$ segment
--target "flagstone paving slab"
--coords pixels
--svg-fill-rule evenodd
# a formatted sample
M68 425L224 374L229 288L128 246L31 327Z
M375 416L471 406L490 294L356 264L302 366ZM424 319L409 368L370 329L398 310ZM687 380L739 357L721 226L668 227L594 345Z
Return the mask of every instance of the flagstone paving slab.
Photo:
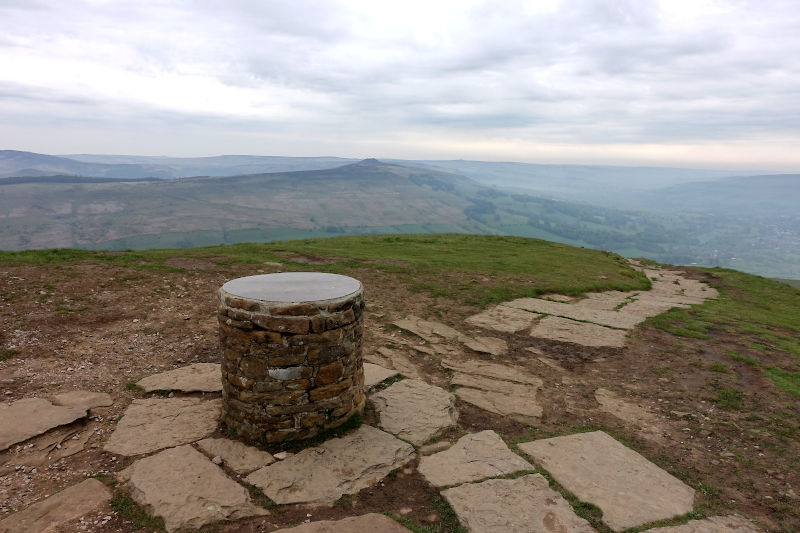
M467 318L466 322L471 325L483 328L511 334L522 331L531 327L535 319L541 317L541 315L524 310L509 307L502 304Z
M138 386L143 388L147 392L158 390L173 390L185 392L218 392L222 391L221 370L219 363L196 363L187 366L153 375L142 379L137 382Z
M441 492L458 516L460 522L472 533L492 533L503 532L526 533L594 533L595 531L587 521L577 516L568 503L560 494L550 488L546 479L539 474L531 474L514 479L496 479L473 484L467 483Z
M530 374L525 370L517 366L493 363L477 360L442 359L441 363L444 368L467 374L479 375L502 380L528 384L541 387L543 383L541 378Z
M487 478L510 474L520 471L533 469L532 465L518 455L512 452L498 434L491 430L465 435L446 451L423 457L417 470L433 485L439 487L480 480Z
M628 329L643 321L647 317L639 315L630 314L620 311L610 311L582 306L580 301L576 303L568 303L556 302L534 298L521 298L502 304L506 306L518 308L538 313L563 317L581 321L590 322L615 328Z
M451 327L441 323L434 321L425 320L415 316L411 315L408 317L395 321L393 325L410 332L427 341L432 343L436 343L448 340L457 340L466 338L463 334Z
M660 426L659 421L656 415L644 408L631 402L624 400L611 391L603 388L600 388L595 391L595 398L600 405L600 409L624 421L637 427L645 438L657 441L662 439L663 432Z
M221 399L205 400L197 398L180 398L158 399L135 399L128 408L104 447L109 452L129 456L153 452L165 448L194 442L208 436L216 430L221 412Z
M87 415L87 409L82 407L64 406L54 405L42 398L25 398L9 404L0 404L0 452L12 445L44 433L51 429L62 425L69 424Z
M510 382L505 380L495 379L480 375L465 374L460 372L456 372L451 379L451 385L472 388L487 391L491 391L510 395L531 397L535 402L536 393L540 387L537 385L533 385Z
M379 384L385 380L400 373L396 370L389 369L372 363L363 363L364 377L364 382L365 388L369 389Z
M694 490L602 431L597 431L522 443L517 446L551 474L555 480L581 500L597 505L603 512L603 521L612 529L616 531L690 512L693 508Z
M473 339L465 339L463 344L476 352L485 353L495 356L499 356L505 354L508 350L508 346L505 340L493 337L478 336Z
M222 470L203 455L188 444L162 451L157 454L138 460L119 474L120 480L130 486L132 498L152 514L163 518L166 530L170 532L186 529L196 529L211 522L269 514L266 510L251 503L248 490L224 474Z
M727 516L718 516L700 520L693 520L678 526L661 527L648 530L648 533L762 533L762 530L758 528L744 518L734 515Z
M416 445L420 445L457 423L458 415L455 404L455 395L441 388L432 385L420 380L406 379L395 383L383 390L370 396L371 401L379 414L381 427L400 438Z
M406 377L419 379L421 374L418 365L412 361L410 357L400 351L385 347L381 347L376 351L380 356L387 359L391 366L401 374ZM369 361L378 364L382 364L378 359Z
M277 460L269 453L235 440L220 438L207 438L197 442L198 448L212 458L218 456L221 458L225 465L238 474L243 475L248 474L258 469L273 463Z
M534 325L530 332L530 336L592 347L615 347L619 348L624 346L627 338L627 331L585 322L580 322L570 319L553 316L546 316Z
M454 392L459 399L492 413L510 418L524 424L533 425L539 422L543 412L542 406L537 403L534 397L526 396L516 396L503 392L487 391L464 387L460 387Z
M111 492L103 483L96 479L90 478L70 487L28 507L0 521L0 533L48 533L55 530L61 525L76 519L101 507L111 498Z
M114 403L112 397L106 393L81 390L76 390L58 394L53 397L53 404L69 407L76 407L86 409L111 406Z
M247 477L246 481L262 489L267 496L278 504L299 503L332 503L345 494L353 494L380 481L393 470L409 462L413 457L413 447L389 434L369 426L362 426L357 430L342 437L329 440L318 446L305 449L279 462L255 471Z
M404 527L394 520L384 515L375 513L371 513L364 515L346 518L336 521L318 521L300 525L296 527L277 530L273 533L354 533L358 532L381 533L408 533L408 529Z

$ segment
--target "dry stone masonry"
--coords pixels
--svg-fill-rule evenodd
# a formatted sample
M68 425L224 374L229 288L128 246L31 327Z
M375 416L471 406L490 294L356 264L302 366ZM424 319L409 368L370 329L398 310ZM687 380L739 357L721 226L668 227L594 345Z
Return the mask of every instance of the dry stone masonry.
M275 442L313 437L322 429L336 427L363 410L365 402L362 360L362 316L364 308L363 288L358 280L334 274L290 272L246 277L230 281L221 287L219 313L223 389L223 422L238 435L254 443Z

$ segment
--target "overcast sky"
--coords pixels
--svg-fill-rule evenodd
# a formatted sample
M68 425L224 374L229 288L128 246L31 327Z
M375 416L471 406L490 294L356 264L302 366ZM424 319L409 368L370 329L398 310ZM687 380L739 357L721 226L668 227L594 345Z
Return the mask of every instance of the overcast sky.
M458 1L427 0L303 1L216 0L170 1L0 0L0 148L52 153L110 153L183 156L226 154L426 158L667 165L800 171L800 4L797 0L719 1L690 0Z

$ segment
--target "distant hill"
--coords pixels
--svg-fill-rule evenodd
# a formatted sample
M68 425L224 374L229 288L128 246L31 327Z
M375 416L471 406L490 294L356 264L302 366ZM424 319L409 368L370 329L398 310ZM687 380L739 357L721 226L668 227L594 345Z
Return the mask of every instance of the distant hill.
M658 207L621 209L488 186L461 175L424 166L390 164L373 159L326 169L163 180L95 179L71 176L0 179L0 250L60 247L113 249L187 247L227 243L356 234L449 232L518 235L613 251L632 257L646 257L670 263L728 266L773 277L793 279L800 278L800 218L795 215L777 219L771 215L748 212L745 208L695 208L691 201L708 206L735 201L737 196L759 198L758 194L778 196L770 210L779 213L797 197L790 178L768 177L777 185L759 191L745 180L727 179L701 184L684 184L654 197ZM324 164L324 160L291 161L276 164Z
M790 216L800 218L800 174L780 174L737 177L723 180L690 183L658 189L642 196L642 198L665 209L677 209L740 216L744 214L772 217Z
M156 165L128 164L111 164L89 163L74 160L69 158L12 150L0 150L0 177L40 176L47 175L75 175L97 177L126 178L140 178L149 177L166 179L176 177L176 173L167 167Z
M487 233L489 228L469 218L465 211L472 203L467 197L478 187L468 179L454 175L379 163L373 159L333 169L224 177L187 178L154 182L53 183L31 178L24 183L0 184L0 249L14 249L55 247L95 247L126 248L131 247L184 246L308 235L329 235L353 232L418 232L447 231Z
M114 155L96 155L81 154L62 156L78 161L99 164L110 164L145 165L169 168L175 177L210 176L230 176L248 174L316 170L339 167L345 164L359 162L355 159L332 157L293 157L271 156L230 155L207 157L182 158L178 157Z
M568 200L589 202L595 204L617 207L630 207L636 205L637 193L700 181L707 181L749 174L745 171L714 170L660 167L639 167L588 165L537 164L513 162L492 162L459 160L403 161L397 160L401 164L458 173L484 185Z

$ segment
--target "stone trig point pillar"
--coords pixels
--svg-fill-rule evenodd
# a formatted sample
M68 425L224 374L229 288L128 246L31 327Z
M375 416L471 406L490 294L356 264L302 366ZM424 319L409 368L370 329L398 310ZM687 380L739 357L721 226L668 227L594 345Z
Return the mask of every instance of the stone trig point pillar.
M346 276L323 273L288 272L238 278L224 284L219 292L220 343L222 348L223 422L240 437L255 443L268 443L312 437L321 430L337 426L363 410L365 402L362 357L362 317L364 306L363 288L358 280Z

